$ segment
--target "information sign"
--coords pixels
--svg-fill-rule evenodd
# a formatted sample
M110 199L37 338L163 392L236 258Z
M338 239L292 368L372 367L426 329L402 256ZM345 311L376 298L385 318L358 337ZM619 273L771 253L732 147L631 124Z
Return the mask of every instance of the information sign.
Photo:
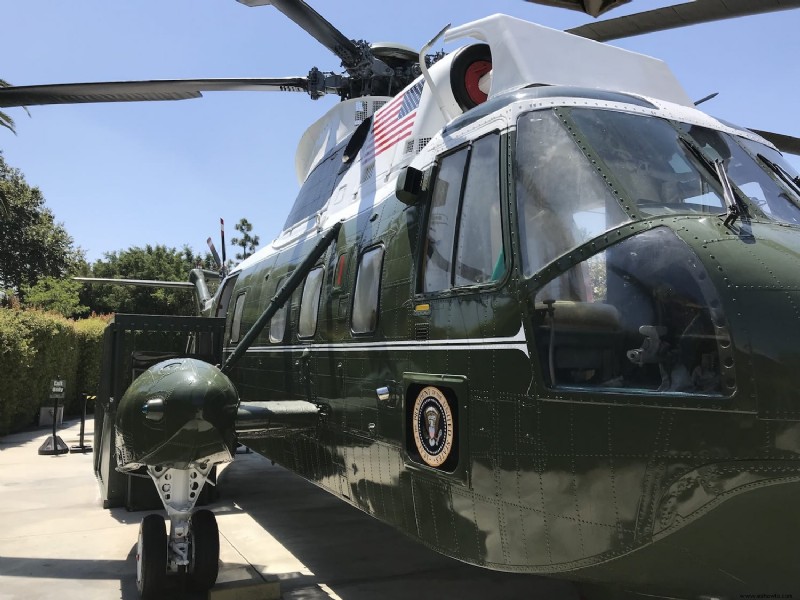
M66 381L61 379L53 379L51 387L50 399L64 399L65 397Z

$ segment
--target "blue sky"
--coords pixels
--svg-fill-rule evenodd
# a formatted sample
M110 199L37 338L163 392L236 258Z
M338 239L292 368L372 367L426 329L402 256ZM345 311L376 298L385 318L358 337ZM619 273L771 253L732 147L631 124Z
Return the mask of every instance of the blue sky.
M298 189L294 168L295 145L305 129L337 101L333 96L314 102L303 94L251 93L207 93L203 99L157 103L32 107L30 119L19 108L8 111L16 119L18 136L0 130L0 146L7 160L43 191L48 205L92 261L102 257L104 252L158 243L204 251L206 237L213 235L216 243L219 216L226 220L228 240L234 235L233 224L243 217L250 219L263 243L278 234ZM4 27L0 39L1 77L16 85L65 82L198 77L269 77L305 75L311 66L337 71L339 61L281 13L271 7L249 8L231 0L7 0L3 5ZM721 95L703 106L710 114L747 126L800 136L800 122L795 113L797 58L800 54L800 9L620 40L616 45L661 58L669 64L693 99L718 91ZM592 19L580 13L535 5L518 0L412 0L365 3L317 0L310 3L347 36L376 42L393 41L418 48L448 22L458 25L498 11L560 29L579 25ZM671 2L636 0L611 15L664 6Z

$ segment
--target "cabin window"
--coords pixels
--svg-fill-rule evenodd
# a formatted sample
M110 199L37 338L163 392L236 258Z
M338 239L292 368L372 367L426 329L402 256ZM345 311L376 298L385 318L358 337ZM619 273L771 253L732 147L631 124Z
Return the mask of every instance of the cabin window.
M302 338L313 337L316 332L317 324L318 309L320 300L324 269L320 266L313 269L307 276L302 295L298 327L298 336Z
M234 307L231 329L230 343L237 343L240 339L242 318L245 302L246 293L242 293L237 296Z
M503 251L500 200L500 160L499 133L492 133L476 141L471 148L465 148L442 158L434 184L423 263L421 292L435 292L457 287L488 283L500 279L505 271Z
M344 276L346 268L346 254L344 253L338 256L335 272L334 283L334 289L339 289L342 287L344 280Z
M271 343L279 343L283 341L285 336L286 323L288 308L291 302L291 296L285 302L281 308L277 310L271 319L270 322L269 338ZM277 282L276 292L281 289L287 277L284 277Z
M380 283L384 253L384 249L381 245L367 250L362 256L356 277L352 316L352 331L356 334L372 333L376 329L378 318Z

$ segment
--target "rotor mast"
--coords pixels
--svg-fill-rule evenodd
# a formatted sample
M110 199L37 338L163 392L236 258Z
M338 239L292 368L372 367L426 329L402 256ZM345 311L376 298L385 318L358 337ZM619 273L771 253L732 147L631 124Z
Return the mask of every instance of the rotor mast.
M394 61L392 66L374 54L369 43L363 40L351 40L311 7L302 0L236 0L249 7L271 5L293 21L341 60L341 64L347 74L343 75L321 71L315 66L308 73L308 92L312 99L317 99L328 93L336 93L343 99L374 95L394 95L393 91L399 91L419 75L419 68L413 53ZM399 53L393 54L396 60ZM399 54L403 54L402 48Z

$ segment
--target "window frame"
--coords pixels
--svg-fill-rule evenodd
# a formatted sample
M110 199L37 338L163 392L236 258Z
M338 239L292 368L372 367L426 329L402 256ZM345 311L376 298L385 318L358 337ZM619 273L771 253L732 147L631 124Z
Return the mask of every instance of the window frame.
M281 308L277 310L270 320L269 325L269 330L268 339L271 344L281 344L286 338L286 333L289 310L292 299L292 294L286 300ZM283 320L281 334L280 338L278 339L273 335L275 319L278 315L282 315ZM289 273L278 279L274 294L279 290L291 274Z
M474 139L450 149L437 156L430 178L430 183L424 218L424 226L421 232L419 258L417 269L417 280L415 286L415 295L427 297L471 292L478 288L482 291L500 286L510 275L509 252L509 228L507 222L508 183L505 181L508 138L508 133L499 128L495 128ZM464 197L471 167L474 144L492 135L497 135L498 163L497 179L499 192L500 224L504 262L504 272L498 279L463 285L456 285L456 260L459 248ZM443 161L463 151L467 152L465 167L460 182L455 222L452 228L453 240L450 260L449 287L433 291L424 290L426 275L428 234L433 210L433 197L442 167Z
M218 317L226 315L230 300L233 295L234 288L239 276L238 272L227 277L221 284L221 290L218 291L219 299L215 309L214 316Z
M471 142L456 147L437 157L436 164L431 178L430 195L426 204L425 226L422 233L418 284L417 285L417 293L424 295L430 295L446 293L453 289L452 280L452 266L456 248L458 228L458 220L460 212L460 206L466 179L463 175L468 171L471 152ZM440 181L439 175L443 172L443 162L461 153L465 153L464 163L467 171L463 171L460 179L453 226L448 232L452 234L452 244L450 250L448 275L450 282L448 286L442 289L429 291L425 290L427 275L429 234L434 213L434 201L437 185Z
M232 312L230 329L229 344L238 344L241 339L241 328L247 293L246 289L239 292L235 297Z

